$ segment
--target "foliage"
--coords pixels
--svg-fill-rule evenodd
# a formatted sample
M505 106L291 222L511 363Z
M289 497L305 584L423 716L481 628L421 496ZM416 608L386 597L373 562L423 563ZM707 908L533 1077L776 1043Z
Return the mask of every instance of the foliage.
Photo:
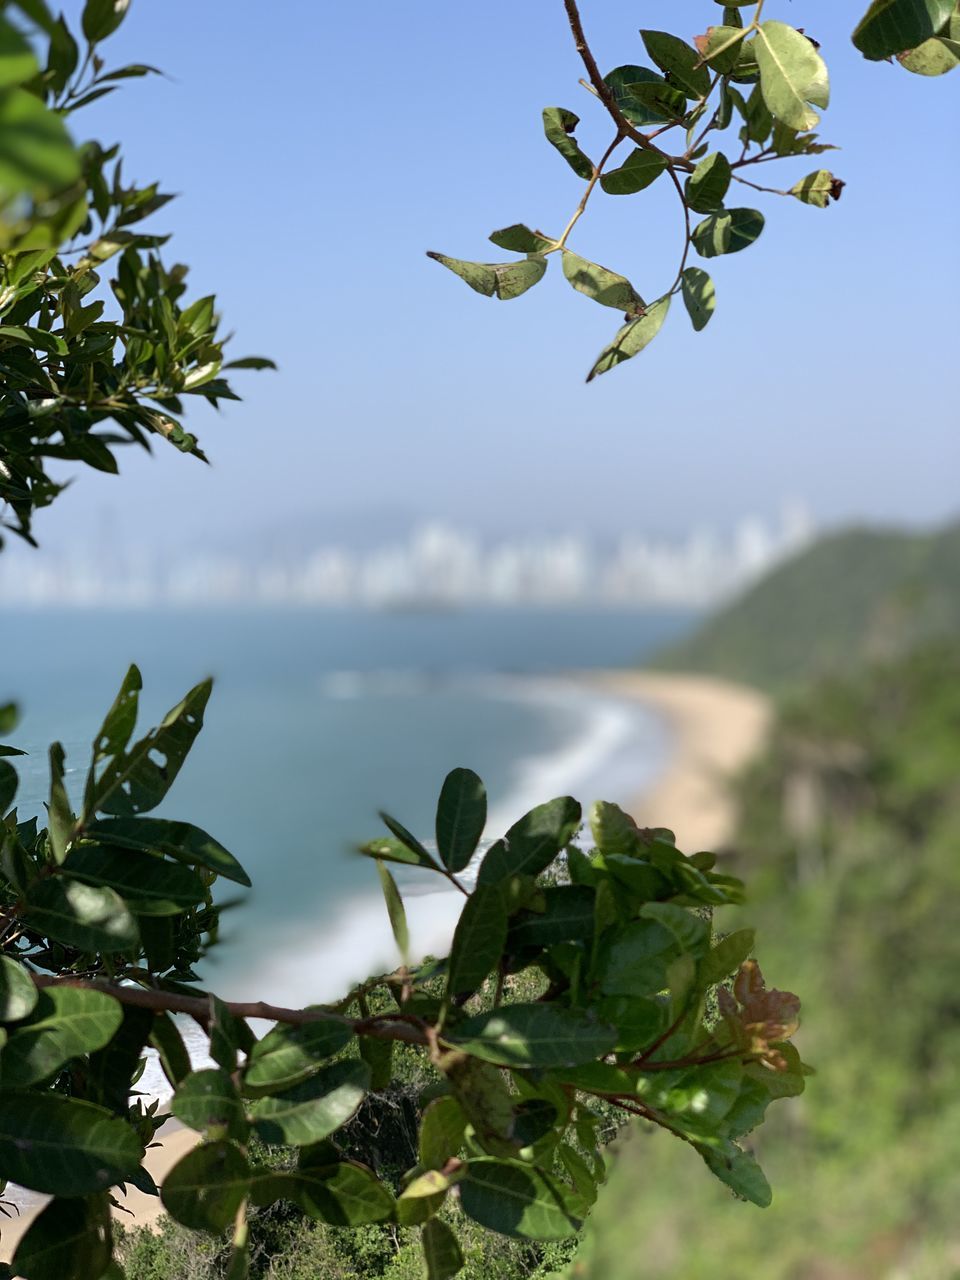
M489 235L495 246L524 256L501 263L475 263L432 252L428 254L481 294L507 300L524 294L544 277L551 254L559 254L564 276L578 293L623 312L623 325L593 364L587 382L635 356L657 336L678 294L696 331L704 329L715 311L716 291L709 273L689 264L691 250L704 260L748 249L762 234L766 220L760 211L735 204L735 197L760 192L823 208L840 198L845 184L827 168L815 168L783 188L760 185L755 166L810 160L835 148L814 133L830 100L830 79L818 42L804 31L765 14L766 0L739 0L722 6L722 22L712 24L690 44L673 33L643 29L639 33L651 66L628 63L603 74L587 42L576 0L563 0L571 31L588 77L585 82L612 120L615 135L597 163L585 154L575 136L580 117L565 107L548 107L542 112L545 137L587 187L559 236L515 224ZM672 280L641 291L623 275L573 252L568 242L597 187L610 197L634 196L659 182L673 186L680 204L683 248ZM895 57L906 70L929 77L944 74L960 63L960 5L954 0L875 0L852 35L855 46L869 60ZM684 142L671 151L666 134L680 130ZM634 148L612 168L614 154L628 141Z
M637 1240L657 1242L645 1255L644 1276L740 1280L744 1259L762 1249L764 1275L776 1280L827 1274L839 1280L948 1280L956 1274L957 1145L960 1125L954 1066L960 1045L956 981L960 955L953 905L957 901L960 828L960 659L954 639L921 647L903 658L808 688L781 706L768 749L747 772L739 788L742 819L734 846L753 887L750 910L771 973L787 968L805 991L804 1045L818 1063L814 1108L799 1099L777 1109L762 1133L761 1146L778 1190L759 1237L746 1218L730 1214L708 1186L693 1187L677 1152L663 1151L654 1165L639 1134L624 1150L590 1225L575 1276L627 1280L636 1274Z
M213 404L237 398L223 374L228 368L264 368L272 362L254 357L225 363L214 296L186 299L186 266L164 264L160 250L169 237L143 231L141 223L173 199L154 182L141 187L124 179L118 148L90 141L76 147L68 130L78 109L115 91L124 80L157 73L144 63L109 69L99 53L100 41L114 31L126 14L128 0L91 0L84 6L81 39L48 11L44 0L23 0L0 13L0 509L6 517L0 525L32 541L32 513L50 504L65 487L49 475L49 462L70 461L115 474L117 447L131 442L148 449L153 435L203 460L197 439L179 421L191 397ZM36 52L42 37L46 42L46 57Z
M908 654L921 642L956 634L960 627L960 525L954 524L930 535L860 528L826 536L768 575L738 599L707 620L697 632L654 658L653 665L670 670L707 672L757 684L777 692L803 688L815 677L851 675L870 663Z
M217 936L213 885L221 876L245 884L244 870L215 839L189 824L146 816L164 798L202 725L209 682L192 690L153 730L134 742L140 674L132 667L95 738L81 805L75 814L64 786L64 749L53 744L47 828L10 811L2 822L3 1044L0 1060L0 1170L18 1183L54 1197L23 1238L13 1265L29 1280L45 1277L64 1237L74 1242L70 1275L98 1280L109 1256L111 1188L154 1189L141 1161L162 1117L132 1092L146 1045L155 1047L173 1091L172 1113L204 1138L167 1174L159 1196L176 1222L216 1236L233 1226L237 1268L247 1247L247 1210L290 1200L309 1218L343 1228L382 1222L420 1228L431 1274L454 1274L461 1251L446 1226L430 1226L452 1193L469 1220L505 1236L558 1241L576 1235L605 1175L598 1139L605 1104L644 1117L683 1138L737 1194L765 1205L770 1194L763 1174L738 1141L757 1124L771 1099L803 1090L803 1069L788 1040L796 1028L796 997L764 989L747 931L719 942L711 937L710 912L741 900L740 882L715 870L712 855L683 856L666 830L641 830L617 807L599 803L591 810L592 849L572 843L581 825L581 807L568 796L540 805L482 851L487 799L481 781L466 768L449 774L438 802L435 853L387 814L389 835L360 849L377 863L401 957L408 947L403 900L389 866L428 866L466 899L447 960L407 964L350 992L336 1007L299 1010L226 1003L195 989L192 965ZM378 1172L350 1156L359 1136L347 1128L368 1095L392 1086L391 1048L398 1044L420 1055L422 1085L408 1109L418 1134L411 1168ZM216 1067L192 1070L173 1013L188 1013L205 1028ZM252 1140L299 1148L296 1163L278 1170L251 1160L247 1147ZM709 991L739 972L717 1018L707 1007ZM246 1019L270 1017L276 1024L258 1040ZM7 802L14 799L16 771L6 758ZM474 888L463 878L476 861Z

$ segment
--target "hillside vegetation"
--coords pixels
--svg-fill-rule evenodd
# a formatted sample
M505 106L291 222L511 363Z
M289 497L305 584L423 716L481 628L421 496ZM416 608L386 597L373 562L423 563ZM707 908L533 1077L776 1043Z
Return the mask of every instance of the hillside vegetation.
M803 1099L789 1100L753 1144L773 1172L774 1204L762 1214L698 1184L690 1177L691 1152L680 1142L667 1147L638 1131L624 1148L570 1275L595 1280L736 1280L755 1275L784 1280L954 1280L960 1271L956 1205L960 1195L960 1100L955 1083L960 1050L960 933L956 926L960 876L960 645L943 641L845 679L826 681L782 705L768 748L740 783L742 814L734 858L755 889L749 909L771 982L790 976L803 1000L799 1048L817 1070Z
M929 640L960 633L960 526L960 522L930 535L856 528L823 538L772 573L705 623L693 636L659 655L650 665L667 670L701 671L751 683L778 692L798 687L813 678L857 672L866 663L894 660Z

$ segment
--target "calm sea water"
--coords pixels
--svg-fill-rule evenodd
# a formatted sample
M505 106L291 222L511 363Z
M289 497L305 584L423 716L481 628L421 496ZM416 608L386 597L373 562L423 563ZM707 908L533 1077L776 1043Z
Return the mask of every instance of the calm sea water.
M255 885L224 918L224 944L207 960L207 977L226 993L288 948L292 966L323 955L324 943L336 933L342 947L364 951L369 894L378 892L373 866L350 849L382 832L375 810L386 807L423 839L432 835L435 799L446 770L467 765L486 779L491 805L490 834L496 836L533 803L570 791L581 799L626 799L657 771L666 747L666 728L646 710L587 692L565 675L575 669L631 665L691 627L694 618L679 612L470 611L447 614L392 614L326 611L188 612L4 611L0 617L0 702L15 696L23 712L14 743L31 752L22 769L20 812L38 811L46 794L46 746L55 737L67 748L70 786L80 791L90 744L128 662L136 660L144 675L142 727L147 728L199 678L212 673L217 679L204 730L160 813L196 822L221 840L244 863ZM274 990L263 992L278 1000L290 993Z

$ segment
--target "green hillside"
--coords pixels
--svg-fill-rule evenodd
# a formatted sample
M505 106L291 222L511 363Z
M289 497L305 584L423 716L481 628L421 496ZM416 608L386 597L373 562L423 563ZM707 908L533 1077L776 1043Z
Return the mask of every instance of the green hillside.
M650 664L661 669L703 671L783 691L814 678L857 671L865 662L888 661L914 649L919 643L960 633L960 522L933 534L912 534L899 531L854 529L827 536L776 570L712 618L689 639L664 652Z

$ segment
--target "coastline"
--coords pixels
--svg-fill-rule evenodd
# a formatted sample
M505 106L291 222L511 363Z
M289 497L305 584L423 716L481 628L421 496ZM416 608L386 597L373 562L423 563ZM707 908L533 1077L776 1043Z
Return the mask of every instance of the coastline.
M671 742L667 758L650 785L639 790L627 807L640 825L667 826L676 832L679 847L686 852L723 845L733 831L734 811L725 783L757 752L770 721L770 700L753 689L709 677L624 670L578 672L572 677L579 686L616 699L642 703L665 721ZM436 950L452 930L460 904L453 894L448 909L439 910L440 894L411 899L411 935L422 951ZM159 1184L170 1168L200 1140L196 1132L171 1119L158 1134L145 1164ZM129 1187L123 1201L125 1211L115 1211L115 1220L128 1227L154 1224L164 1211L159 1200ZM41 1205L38 1197L36 1207L0 1223L0 1261L7 1261Z

